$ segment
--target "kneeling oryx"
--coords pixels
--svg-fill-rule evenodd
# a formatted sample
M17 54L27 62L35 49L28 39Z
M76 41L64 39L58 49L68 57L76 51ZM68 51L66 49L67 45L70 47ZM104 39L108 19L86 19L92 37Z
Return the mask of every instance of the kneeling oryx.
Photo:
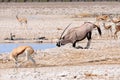
M65 31L65 29L61 35L61 38L60 36L59 40L56 45L59 47L62 45L64 45L68 43L72 43L72 46L76 48L82 48L84 47L79 47L81 46L77 47L76 47L76 43L79 41L81 41L87 37L88 40L87 45L85 48L86 49L88 49L90 46L91 40L92 30L95 28L97 28L98 31L100 36L101 36L101 31L100 27L90 22L85 22L84 24L78 27L71 28L62 38L62 36ZM68 27L71 25L66 26Z

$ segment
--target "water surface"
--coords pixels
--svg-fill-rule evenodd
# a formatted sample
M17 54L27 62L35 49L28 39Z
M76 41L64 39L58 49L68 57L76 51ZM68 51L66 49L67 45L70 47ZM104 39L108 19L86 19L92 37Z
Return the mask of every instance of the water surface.
M34 50L40 50L38 49L42 50L50 48L52 48L56 47L55 44L51 43L43 43L41 44L37 43L0 43L0 54L3 53L9 53L10 52L15 48L22 45L27 45L32 46Z

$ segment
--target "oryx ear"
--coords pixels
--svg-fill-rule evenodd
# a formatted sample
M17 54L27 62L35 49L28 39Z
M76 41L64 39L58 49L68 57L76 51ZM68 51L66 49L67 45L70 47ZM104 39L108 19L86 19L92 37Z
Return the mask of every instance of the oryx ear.
M64 39L66 37L63 36L60 40Z

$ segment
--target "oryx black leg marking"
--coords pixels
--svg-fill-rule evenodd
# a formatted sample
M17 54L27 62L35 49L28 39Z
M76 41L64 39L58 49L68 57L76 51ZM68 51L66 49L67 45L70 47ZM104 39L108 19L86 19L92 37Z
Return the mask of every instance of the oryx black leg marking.
M88 41L86 46L85 49L88 49L90 47L91 39L92 32L89 32L87 35L87 37Z
M76 43L79 41L75 41L73 44L73 47L77 49L81 48L82 49L84 48L80 46L76 47Z
M75 41L72 46L75 47L76 47L76 41Z

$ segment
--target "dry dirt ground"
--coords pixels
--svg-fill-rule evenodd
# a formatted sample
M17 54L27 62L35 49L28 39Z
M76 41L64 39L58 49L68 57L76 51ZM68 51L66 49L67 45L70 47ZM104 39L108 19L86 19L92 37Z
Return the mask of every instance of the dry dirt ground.
M36 68L34 71L33 65L29 62L22 64L18 70L14 70L13 66L13 62L8 59L9 54L0 54L0 80L18 80L16 79L23 80L120 80L120 42L119 38L115 40L115 39L108 37L107 31L105 31L103 27L101 27L102 31L102 37L98 38L98 34L96 30L93 30L92 38L92 42L90 48L91 49L76 49L71 46L71 44L68 44L59 48L58 47L50 49L42 50L37 50L37 54L32 57L36 60L37 66L36 64ZM0 42L39 42L38 38L42 37L46 37L47 39L48 40L43 40L43 42L56 42L64 29L68 24L72 23L71 27L79 26L85 22L95 22L95 18L96 14L120 14L119 5L120 3L110 2L103 2L105 3L100 2L92 3L93 2L87 3L80 2L65 3L61 3L56 3L5 3L1 3L0 6L0 34L1 38ZM27 25L20 25L18 21L16 19L16 15L20 16L25 17L29 20L28 21ZM10 38L10 33L16 34L15 35L15 40L13 41L9 40L5 40L5 38ZM77 44L82 46L85 47L87 40L84 40ZM24 59L21 55L20 60L20 61ZM113 26L113 33L114 31L114 24ZM23 40L17 40L19 39L25 39ZM27 26L27 28L24 27Z

